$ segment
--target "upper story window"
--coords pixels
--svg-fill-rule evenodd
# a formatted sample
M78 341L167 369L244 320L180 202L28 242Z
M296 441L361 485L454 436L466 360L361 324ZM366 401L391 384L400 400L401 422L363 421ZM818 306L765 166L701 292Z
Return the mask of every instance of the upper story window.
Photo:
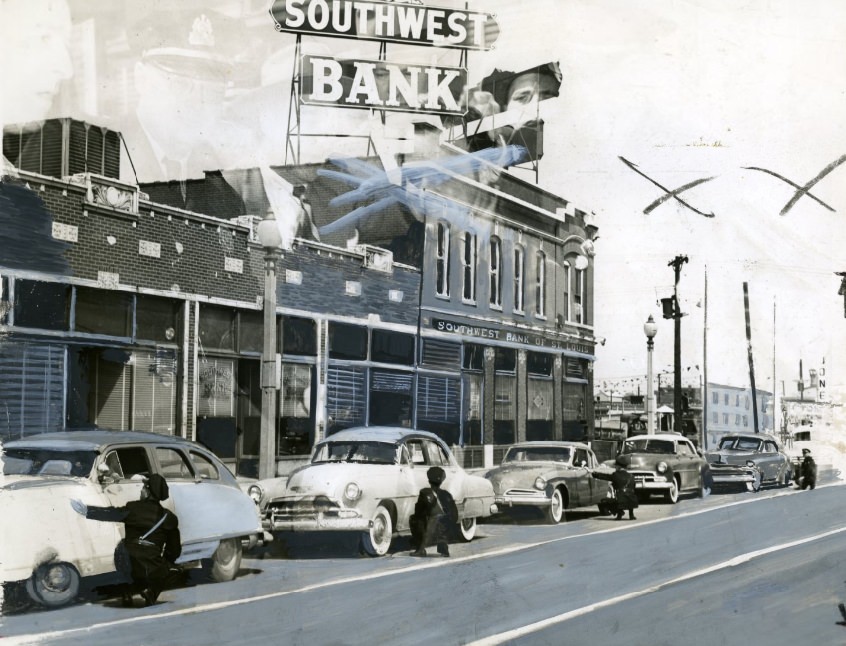
M573 288L574 304L574 313L576 323L583 324L587 324L586 307L587 300L586 295L586 274L585 270L576 268L574 276L575 283Z
M502 287L501 283L502 275L502 245L499 237L491 237L490 244L489 287L490 288L489 301L490 305L495 308L501 308L502 304Z
M713 392L715 393L712 393L712 403L717 404L719 403L719 395L717 392Z
M436 273L436 295L448 298L449 294L450 236L449 224L440 221L437 225Z
M536 258L536 282L535 295L536 299L535 308L535 312L538 317L545 317L546 313L546 254L542 251L538 251Z
M462 270L463 278L463 288L462 297L465 302L475 302L476 298L476 274L477 252L477 235L465 230L463 238Z
M525 264L525 254L523 248L519 246L514 246L514 283L513 306L514 311L520 313L524 312L524 286Z
M571 321L570 290L571 292L571 266L568 261L564 261L562 265L562 275L563 292L562 297L563 315L565 321Z

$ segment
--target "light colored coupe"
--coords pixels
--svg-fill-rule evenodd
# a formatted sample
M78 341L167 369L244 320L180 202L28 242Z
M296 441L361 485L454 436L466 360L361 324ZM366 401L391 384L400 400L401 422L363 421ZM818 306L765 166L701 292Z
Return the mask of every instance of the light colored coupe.
M575 442L548 441L540 442L535 441L515 444L508 449L500 466L487 472L485 476L493 485L496 496L496 502L499 512L514 507L533 507L543 510L549 523L556 524L564 519L566 509L597 505L609 495L609 483L595 478L591 473L600 466L593 452L586 444Z
M157 472L168 481L170 498L162 503L178 516L183 551L177 562L186 566L199 564L206 558L214 581L232 580L239 571L243 547L251 547L270 536L264 536L254 503L237 485L236 479L214 454L195 442L159 434L127 431L81 430L37 435L3 444L3 479L0 485L0 517L2 521L2 550L0 583L23 583L32 601L50 607L65 605L76 597L84 580L104 583L117 574L116 551L124 532L122 523L102 522L87 519L72 509L71 499L92 506L121 506L140 497L143 477Z
M475 535L477 518L491 515L495 509L493 487L485 478L468 474L460 467L444 442L432 433L396 427L357 427L335 433L316 446L310 463L294 471L287 480L285 493L266 504L267 524L273 531L347 531L362 532L362 548L371 556L384 555L389 551L394 534L410 534L409 520L420 490L428 485L427 470L434 466L442 467L447 474L442 487L453 495L459 512L458 533L463 540L470 541ZM259 481L258 488L268 483Z

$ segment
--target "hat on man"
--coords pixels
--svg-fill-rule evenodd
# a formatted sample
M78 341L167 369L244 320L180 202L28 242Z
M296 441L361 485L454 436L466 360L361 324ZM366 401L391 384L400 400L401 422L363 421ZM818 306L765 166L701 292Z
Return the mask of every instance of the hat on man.
M150 493L151 498L158 501L163 501L169 498L169 489L164 477L159 474L151 474L144 482Z
M427 472L427 478L430 484L437 486L443 483L445 479L446 475L444 470L440 467L435 466L428 469Z
M810 454L811 452L812 451L808 448L803 448L802 451L803 455Z
M631 460L630 456L621 454L617 456L615 460L615 464L619 467L626 468L631 464Z

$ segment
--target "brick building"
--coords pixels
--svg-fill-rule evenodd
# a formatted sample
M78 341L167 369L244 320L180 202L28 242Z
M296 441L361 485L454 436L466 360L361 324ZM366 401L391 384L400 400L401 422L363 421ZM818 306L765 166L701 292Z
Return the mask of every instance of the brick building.
M402 424L435 431L453 445L466 466L492 462L499 448L522 439L590 439L592 426L593 298L592 226L585 214L564 200L506 173L439 176L416 193L408 192L370 219L354 215L366 200L347 207L332 201L349 189L328 162L273 170L292 184L306 186L320 241L298 237L279 263L277 296L283 381L278 407L277 458L281 474L306 459L315 441L338 429L359 424ZM4 153L19 165L21 177L0 183L0 215L6 224L5 252L0 259L4 303L0 346L1 438L88 424L177 434L205 442L243 474L255 474L261 402L263 252L254 235L255 224L269 206L254 169L207 172L202 179L137 186L121 183L109 163L94 166L98 173L72 172L107 157L118 139L103 136L101 150L89 145L80 158L78 136L55 141L55 132L81 132L72 120L56 120L35 139L4 138ZM439 144L423 127L415 153L402 161L406 169L437 156L457 158L463 151ZM59 151L59 177L45 174L44 156L31 153L36 141L39 150ZM382 173L379 161L371 158L352 168Z

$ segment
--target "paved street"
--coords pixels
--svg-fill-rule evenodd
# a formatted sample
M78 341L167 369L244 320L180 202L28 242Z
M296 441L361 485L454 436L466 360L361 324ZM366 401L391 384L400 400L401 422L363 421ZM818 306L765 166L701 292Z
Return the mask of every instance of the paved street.
M563 644L697 644L708 634L708 643L751 643L740 635L755 635L754 644L840 643L844 633L837 605L846 595L843 573L846 528L835 513L843 490L832 480L811 493L781 488L752 493L717 493L705 499L684 499L676 505L653 503L640 506L637 521L615 521L592 510L571 513L564 525L550 526L529 513L485 521L473 543L453 545L451 559L410 557L406 539L399 539L387 558L374 559L358 556L356 537L301 534L282 537L272 547L243 560L241 576L229 584L209 584L197 578L195 586L166 592L157 607L126 609L113 600L93 599L65 609L48 611L21 608L3 618L3 644L76 644L83 638L88 644L266 644L476 643Z

